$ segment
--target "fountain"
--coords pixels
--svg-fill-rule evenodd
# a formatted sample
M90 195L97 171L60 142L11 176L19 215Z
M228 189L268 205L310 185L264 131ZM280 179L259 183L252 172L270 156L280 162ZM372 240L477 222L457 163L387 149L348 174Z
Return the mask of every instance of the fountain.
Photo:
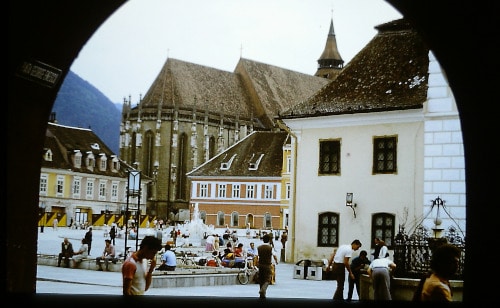
M186 226L186 229L189 233L189 243L194 247L202 247L202 240L206 234L212 234L215 232L213 228L209 228L203 221L200 217L198 203L194 203L193 206L194 208L192 217L190 221Z

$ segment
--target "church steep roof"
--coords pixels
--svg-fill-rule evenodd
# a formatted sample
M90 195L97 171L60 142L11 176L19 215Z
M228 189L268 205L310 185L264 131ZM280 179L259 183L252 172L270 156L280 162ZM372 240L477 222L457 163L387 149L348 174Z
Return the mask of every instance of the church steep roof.
M323 78L305 74L247 59L241 58L234 72L239 74L246 89L254 101L254 105L261 106L260 112L256 113L261 116L264 112L269 118L267 119L272 122L273 117L295 105L311 96L324 86L330 82L330 80Z
M157 108L158 104L162 101L162 106L191 108L195 107L199 110L204 110L215 111L226 114L239 115L245 117L251 117L252 111L250 106L248 97L239 80L233 73L205 66L187 62L180 60L169 58L163 67L144 97L141 104L143 108L152 107Z
M306 99L327 84L330 80L289 70L247 59L241 58L233 73L176 59L169 58L140 103L142 110L157 109L161 102L162 108L194 108L200 111L206 110L210 112L250 119L257 118L268 128L274 127L273 120L277 114Z

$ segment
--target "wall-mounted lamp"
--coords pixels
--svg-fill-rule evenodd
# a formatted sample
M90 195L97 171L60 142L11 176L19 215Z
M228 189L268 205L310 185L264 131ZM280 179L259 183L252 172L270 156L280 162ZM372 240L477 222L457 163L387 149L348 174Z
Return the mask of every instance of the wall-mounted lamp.
M347 193L346 196L346 206L348 206L352 208L354 214L354 218L356 218L355 206L356 208L357 204L355 203L353 203L353 193Z

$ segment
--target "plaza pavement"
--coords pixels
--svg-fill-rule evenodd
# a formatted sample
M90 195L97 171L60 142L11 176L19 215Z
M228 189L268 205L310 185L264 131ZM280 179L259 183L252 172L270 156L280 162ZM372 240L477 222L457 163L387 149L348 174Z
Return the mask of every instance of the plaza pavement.
M36 293L47 299L52 295L56 298L61 295L82 295L87 296L114 295L118 296L122 294L122 286L121 273L49 266L38 265L37 272ZM304 299L327 300L331 303L336 285L336 281L319 280L293 279L294 264L281 262L276 267L276 284L269 286L267 293L268 300L277 299ZM227 299L232 300L236 298L253 298L258 299L258 285L250 283L246 285L186 287L168 288L150 288L146 293L146 297L157 297L164 296L174 300L185 301L198 297L202 300L207 297L212 299L217 298L223 301ZM73 244L75 251L80 245L80 241L86 230L74 230L66 228L61 228L54 230L50 227L45 227L44 233L39 233L37 252L44 254L57 254L60 249L60 245L64 237L68 237ZM96 257L100 255L104 247L104 230L94 229L91 256ZM248 239L240 235L240 241L246 245L252 240L257 246L262 242L258 239ZM116 239L116 246L119 251L124 251L124 239ZM282 249L279 241L275 243L277 250ZM139 235L147 233L149 231L141 229ZM358 299L356 291L354 291L353 300ZM347 298L347 282L344 291ZM129 240L127 246L132 246Z

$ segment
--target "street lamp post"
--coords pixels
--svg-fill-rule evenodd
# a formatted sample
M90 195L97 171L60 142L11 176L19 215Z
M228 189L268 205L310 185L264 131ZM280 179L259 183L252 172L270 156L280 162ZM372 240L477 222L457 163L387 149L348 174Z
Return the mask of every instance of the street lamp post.
M137 170L129 170L128 173L127 196L127 200L125 216L125 227L126 225L125 234L125 259L127 255L127 249L128 227L128 220L129 204L130 196L137 196L138 200L136 215L136 223L137 227L136 240L136 252L138 247L139 226L140 212L140 199L141 187L140 182L141 172Z

